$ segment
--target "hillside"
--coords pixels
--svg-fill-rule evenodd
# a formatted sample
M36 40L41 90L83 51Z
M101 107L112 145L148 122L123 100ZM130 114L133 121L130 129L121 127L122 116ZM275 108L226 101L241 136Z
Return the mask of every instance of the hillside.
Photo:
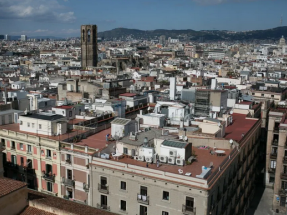
M98 33L98 36L104 38L108 40L117 39L124 39L128 37L131 37L135 39L158 39L159 36L164 35L168 38L168 37L175 38L183 38L189 40L196 40L200 39L209 40L252 40L256 39L260 40L271 39L277 40L283 35L287 36L287 26L282 26L284 27L279 27L271 29L262 30L258 30L243 32L231 33L225 30L209 30L197 31L189 29L185 30L168 30L162 29L143 31L145 30L132 29L122 28L118 28L111 30Z

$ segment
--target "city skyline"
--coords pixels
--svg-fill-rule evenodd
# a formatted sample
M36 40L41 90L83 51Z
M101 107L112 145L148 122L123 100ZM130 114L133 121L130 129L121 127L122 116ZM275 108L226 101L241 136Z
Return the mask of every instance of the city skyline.
M104 0L93 1L87 0L83 2L72 0L52 0L47 2L43 0L9 0L0 0L0 25L2 26L0 34L20 35L25 34L29 36L56 36L67 37L80 36L79 30L78 26L82 24L97 24L99 32L121 27L144 30L167 29L219 30L242 31L267 29L280 26L281 15L282 17L282 25L286 25L284 18L284 9L287 5L287 2L283 0L215 0L209 1L187 0L174 1L168 0L149 1L113 0Z

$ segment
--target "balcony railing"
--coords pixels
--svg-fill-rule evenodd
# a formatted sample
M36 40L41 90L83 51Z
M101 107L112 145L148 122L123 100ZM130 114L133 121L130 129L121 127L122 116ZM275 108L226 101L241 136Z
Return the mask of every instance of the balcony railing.
M280 195L282 195L286 196L287 194L287 189L280 189L279 192Z
M286 164L287 164L287 157L283 157L283 163Z
M71 179L69 179L62 177L62 183L67 186L74 187L75 185L75 181Z
M97 208L99 208L105 210L110 211L110 206L109 206L102 204L97 204Z
M274 146L278 146L278 141L272 141L272 145Z
M15 146L11 146L11 150L16 150Z
M287 180L287 173L281 173L281 179Z
M271 153L270 156L271 159L276 159L277 157L277 153Z
M109 192L109 187L106 185L102 184L98 184L98 191L102 193L108 194Z
M67 164L71 164L71 160L69 159L67 159L66 162Z
M279 133L279 127L275 127L273 131L275 133Z
M149 205L149 196L141 195L142 194L137 194L137 201L140 203L144 204Z
M45 181L50 181L55 182L55 177L54 173L53 175L46 173L44 173L42 177L43 177L43 179L47 180Z
M196 208L195 207L185 206L187 205L182 205L182 210L183 214L190 215L195 215L196 213Z
M32 155L32 151L27 151L27 155L28 154Z
M83 183L83 189L86 191L84 192L89 192L89 184Z

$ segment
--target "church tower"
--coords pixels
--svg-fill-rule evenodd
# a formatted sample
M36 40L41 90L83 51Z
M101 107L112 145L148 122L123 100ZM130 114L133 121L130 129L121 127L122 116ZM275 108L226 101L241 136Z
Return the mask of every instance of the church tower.
M82 68L84 69L88 67L96 67L97 65L97 48L98 50L97 43L97 26L95 25L82 25L81 28L81 56Z

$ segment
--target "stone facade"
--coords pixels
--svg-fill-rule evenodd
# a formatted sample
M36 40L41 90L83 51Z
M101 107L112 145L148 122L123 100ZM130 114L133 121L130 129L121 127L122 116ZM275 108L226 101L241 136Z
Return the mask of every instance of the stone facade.
M95 25L82 25L81 28L81 43L82 63L82 68L92 67L96 67L97 65L97 58L98 60L97 53L97 26Z

